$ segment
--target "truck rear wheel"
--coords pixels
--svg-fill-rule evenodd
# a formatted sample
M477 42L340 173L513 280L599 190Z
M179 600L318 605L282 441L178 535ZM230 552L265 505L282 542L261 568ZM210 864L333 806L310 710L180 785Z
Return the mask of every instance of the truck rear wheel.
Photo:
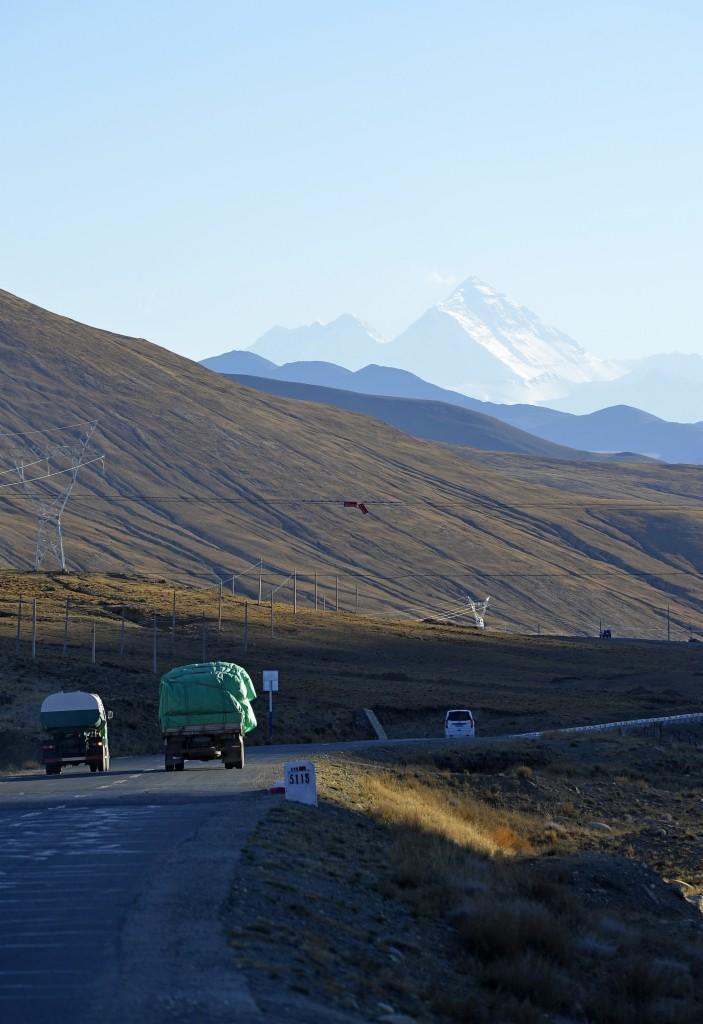
M166 763L164 767L165 767L165 771L170 772L174 771L174 765L171 763Z
M229 769L234 768L241 769L244 765L244 744L243 739L240 735L232 746L223 751L222 758L225 768Z
M91 773L95 773L97 770L98 765L94 762L91 762L89 766L90 770Z
M59 775L61 770L60 766L52 765L46 765L45 770L47 775Z
M184 760L180 760L182 761L177 762L175 766L175 770L178 771L183 771L184 769Z

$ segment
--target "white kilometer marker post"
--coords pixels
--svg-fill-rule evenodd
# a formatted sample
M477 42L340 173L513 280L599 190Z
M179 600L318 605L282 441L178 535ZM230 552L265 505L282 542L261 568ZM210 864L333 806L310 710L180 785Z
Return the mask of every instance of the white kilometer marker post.
M286 800L317 806L316 772L314 763L310 761L287 762L284 766L285 796Z
M272 735L273 711L273 693L278 691L278 670L266 670L262 672L263 680L263 692L268 692L269 696L268 719L268 738L271 739Z

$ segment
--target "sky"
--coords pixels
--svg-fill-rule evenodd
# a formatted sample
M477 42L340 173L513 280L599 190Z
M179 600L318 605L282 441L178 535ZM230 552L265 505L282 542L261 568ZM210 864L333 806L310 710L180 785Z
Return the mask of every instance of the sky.
M703 216L703 133L701 129L703 6L698 0L589 0L424 0L197 0L0 0L0 288L87 323L151 340L195 359L248 345L273 324L292 326L354 312L390 339L465 278L475 274L600 355L630 358L661 351L703 352L699 297Z

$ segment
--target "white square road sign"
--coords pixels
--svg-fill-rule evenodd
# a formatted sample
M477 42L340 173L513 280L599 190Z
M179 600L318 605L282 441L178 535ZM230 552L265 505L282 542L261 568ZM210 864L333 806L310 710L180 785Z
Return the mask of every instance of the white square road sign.
M277 670L265 670L263 673L263 692L278 692L279 687L278 684L278 676L279 674Z

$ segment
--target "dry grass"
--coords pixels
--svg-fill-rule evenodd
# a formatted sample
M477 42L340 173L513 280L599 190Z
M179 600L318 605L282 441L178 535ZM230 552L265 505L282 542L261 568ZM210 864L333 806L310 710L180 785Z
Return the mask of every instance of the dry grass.
M475 800L468 792L459 796L447 788L437 789L417 781L408 773L378 775L367 773L360 783L361 792L367 796L374 814L386 825L424 836L434 836L474 853L490 856L531 852L531 846L526 830L530 825L525 816L511 815L510 819L483 801Z
M485 798L465 779L432 765L443 756L428 754L413 764L391 767L385 758L380 775L366 767L323 769L323 779L335 779L328 795L340 805L363 810L391 836L391 863L381 888L389 897L402 899L419 921L452 923L454 942L443 954L459 964L465 980L454 980L432 999L434 1020L501 1021L523 1024L552 1020L554 1014L594 1024L650 1024L701 1019L703 1004L693 980L701 976L703 945L698 929L693 933L692 912L638 865L600 855L579 853L578 838L583 833L588 850L597 841L612 843L608 831L580 832L550 836L543 816L509 807L505 791ZM517 762L505 779L532 792L540 775ZM466 752L473 764L482 755ZM639 893L648 889L647 902ZM557 852L569 848L569 857Z

